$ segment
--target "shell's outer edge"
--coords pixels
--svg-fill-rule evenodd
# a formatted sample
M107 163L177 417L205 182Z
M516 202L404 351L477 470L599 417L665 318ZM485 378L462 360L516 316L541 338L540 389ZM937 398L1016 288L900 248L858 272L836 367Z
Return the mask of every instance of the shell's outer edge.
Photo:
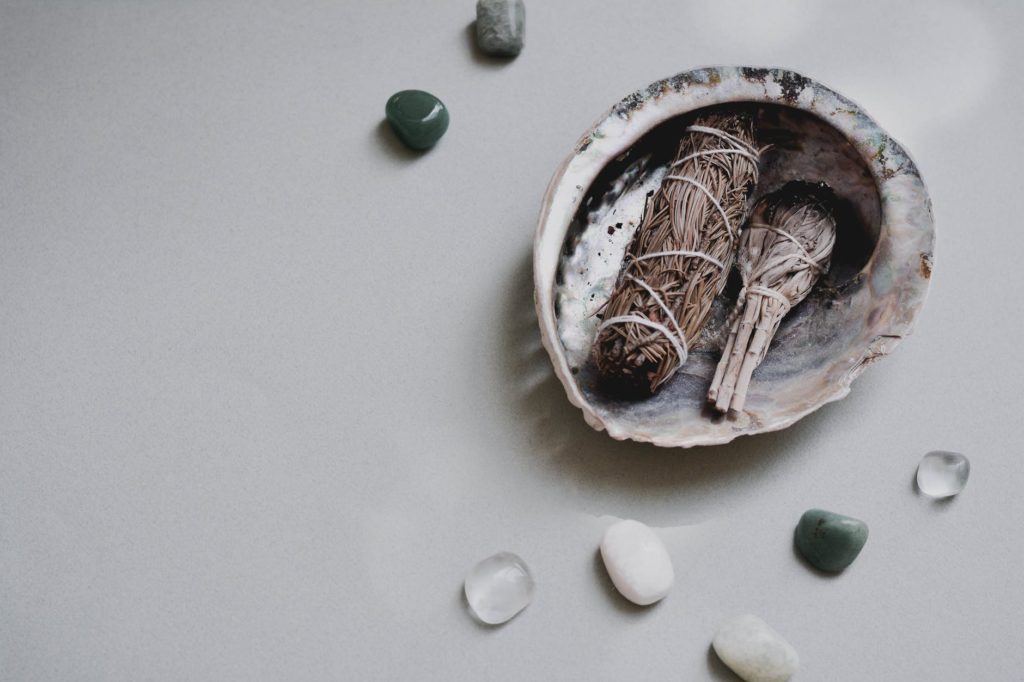
M597 430L606 430L613 439L646 442L666 448L724 444L740 436L784 429L827 403L845 398L852 382L867 366L891 353L903 338L913 332L915 319L927 296L932 268L935 235L930 198L916 166L908 153L851 100L804 76L786 69L720 66L695 69L656 82L623 98L586 132L556 170L544 196L535 237L534 258L535 303L543 344L571 403L582 410L587 423ZM587 401L571 373L558 333L554 297L555 279L567 230L583 198L601 169L659 123L697 109L732 102L756 102L785 105L812 113L838 129L863 157L878 186L882 211L879 242L863 272L871 289L889 285L889 264L920 260L919 273L902 285L897 308L888 327L880 330L859 359L814 402L789 413L717 434L695 431L664 435L625 430L605 421Z

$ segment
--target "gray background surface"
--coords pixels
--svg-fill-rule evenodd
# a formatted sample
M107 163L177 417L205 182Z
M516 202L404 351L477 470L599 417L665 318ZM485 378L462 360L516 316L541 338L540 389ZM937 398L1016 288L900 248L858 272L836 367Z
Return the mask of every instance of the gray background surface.
M724 1L528 2L527 49L512 63L490 63L472 50L473 2L4 2L0 7L0 677L5 680L731 680L707 648L717 625L735 613L756 612L784 634L803 656L798 681L1019 680L1022 674L1022 518L1020 258L1024 243L1019 216L1024 5L1014 2L730 2ZM529 258L535 220L548 179L580 133L618 98L660 77L705 64L776 65L803 71L856 100L912 152L932 192L939 235L934 284L914 337L856 382L852 395L783 432L709 449L675 452L616 442L587 428L553 379L532 312ZM655 609L633 609L614 594L594 552L612 516L636 518L661 528L678 571L675 592ZM475 561L502 548L520 553L536 571L537 599L517 620L486 630L467 617L460 596L462 577ZM865 518L872 535L857 564L837 579L811 573L792 553L792 527L811 505ZM404 87L432 90L451 107L452 128L436 149L420 157L403 151L380 123L386 97ZM911 483L920 455L933 448L962 450L972 458L974 474L962 497L944 505L917 496Z

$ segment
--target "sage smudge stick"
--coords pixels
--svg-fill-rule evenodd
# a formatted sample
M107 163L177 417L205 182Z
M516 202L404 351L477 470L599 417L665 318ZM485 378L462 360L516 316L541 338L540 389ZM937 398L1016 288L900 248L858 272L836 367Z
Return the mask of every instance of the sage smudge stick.
M836 225L833 212L834 196L828 185L796 181L759 200L753 209L750 220L741 237L737 261L744 286L733 314L733 324L707 397L719 412L738 411L743 409L753 371L763 360L784 316L807 296L818 279L828 269L836 236Z
M747 200L757 181L760 150L755 143L751 117L742 114L711 114L697 118L682 136L674 159L658 190L648 199L642 219L630 243L614 289L602 312L602 319L592 352L602 384L615 392L630 396L654 394L686 361L689 346L696 340L716 298L727 281L748 209Z

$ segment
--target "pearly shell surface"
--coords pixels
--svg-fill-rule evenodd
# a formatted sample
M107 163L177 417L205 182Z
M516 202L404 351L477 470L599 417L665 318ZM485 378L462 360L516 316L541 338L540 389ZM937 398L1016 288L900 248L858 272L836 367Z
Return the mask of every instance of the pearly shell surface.
M812 80L788 70L740 67L712 67L686 72L658 82L623 99L581 138L556 172L543 201L534 247L535 302L543 341L570 401L582 410L587 423L615 438L682 447L727 443L738 436L784 429L824 404L847 396L852 381L869 365L888 354L909 333L925 299L931 274L934 231L930 200L918 170L906 152L853 102ZM627 245L640 220L647 193L659 186L672 150L663 140L674 139L697 111L719 106L741 106L754 112L772 150L764 156L760 181L752 200L793 179L824 180L836 189L846 209L831 273L803 303L793 309L782 324L762 365L755 371L743 413L716 418L706 404L706 392L717 361L722 323L732 303L728 290L718 299L687 364L654 396L645 400L618 400L598 388L590 350L599 320L595 314L610 294Z

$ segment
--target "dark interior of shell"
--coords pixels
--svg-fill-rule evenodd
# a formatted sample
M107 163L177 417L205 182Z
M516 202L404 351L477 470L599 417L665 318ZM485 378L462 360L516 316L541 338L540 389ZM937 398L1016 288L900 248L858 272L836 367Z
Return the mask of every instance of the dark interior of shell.
M750 198L752 202L794 180L823 181L834 189L836 196L837 239L829 272L820 280L806 300L794 308L784 320L762 365L755 371L750 402L754 407L773 379L791 380L796 373L812 371L830 358L833 345L847 343L849 325L845 317L856 312L843 310L843 301L864 282L863 272L878 242L881 217L880 199L876 182L860 154L838 130L823 119L801 110L775 104L735 103L714 108L749 111L756 121L755 131L761 148L760 181ZM624 153L607 164L587 190L567 233L556 283L556 302L560 331L576 325L584 330L576 344L582 346L587 332L599 318L600 298L609 294L626 244L642 213L644 195L657 186L684 130L706 108L667 121L647 132ZM644 406L610 395L597 384L592 357L582 348L573 348L572 330L562 336L577 381L586 397L602 410L650 410L647 420L669 415L680 402L705 411L705 393L720 350L726 317L739 291L738 277L734 273L711 313L685 367L655 395L643 401ZM577 305L585 294L584 306Z

